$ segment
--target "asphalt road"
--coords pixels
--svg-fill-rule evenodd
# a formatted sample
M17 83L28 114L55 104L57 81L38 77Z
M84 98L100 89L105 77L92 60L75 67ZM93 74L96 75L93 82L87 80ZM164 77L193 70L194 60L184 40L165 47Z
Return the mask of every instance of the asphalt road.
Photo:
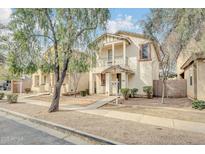
M61 144L65 145L65 144L69 145L74 144L58 138L57 138L39 130L35 129L19 123L15 121L8 119L4 117L0 116L0 145L57 145Z

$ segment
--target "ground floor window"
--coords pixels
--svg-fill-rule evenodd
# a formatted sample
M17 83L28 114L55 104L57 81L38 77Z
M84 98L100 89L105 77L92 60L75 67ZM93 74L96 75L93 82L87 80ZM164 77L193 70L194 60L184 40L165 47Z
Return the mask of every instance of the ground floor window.
M45 75L44 77L44 83L45 85L47 81L47 77Z
M192 74L190 77L190 86L192 86Z

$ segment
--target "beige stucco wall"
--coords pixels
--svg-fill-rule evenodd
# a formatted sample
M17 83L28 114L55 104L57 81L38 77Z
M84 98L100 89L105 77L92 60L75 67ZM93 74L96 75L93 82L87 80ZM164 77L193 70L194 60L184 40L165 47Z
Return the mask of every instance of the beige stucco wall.
M197 40L191 39L187 46L186 47L186 48L181 51L177 59L177 74L179 79L180 79L180 75L183 71L181 68L184 63L188 60L193 53L200 52L200 49L198 43L195 41Z
M191 52L184 52L182 51L179 55L177 59L177 73L178 79L182 78L180 76L180 74L185 71L182 69L181 68L184 63L190 58L191 54Z
M197 83L197 99L201 100L205 100L205 61L204 63L201 59L201 61L198 61L197 64L197 78L198 76Z
M194 64L191 65L185 69L185 73L184 76L187 82L187 96L193 98L195 97L194 91L194 87L196 86L194 81L196 80L195 75L194 77L193 65ZM192 85L190 85L190 76L192 76Z
M130 39L135 43L133 43L127 47L127 56L128 54L130 64L135 73L134 75L129 75L128 78L128 87L131 88L138 88L138 94L144 95L143 88L145 86L153 86L153 80L158 80L159 78L159 62L155 51L153 45L151 45L151 60L149 61L140 61L140 44L148 43L150 41L144 39L131 37Z
M196 77L194 74L194 65L192 64L188 67L185 69L185 78L187 81L187 96L191 98L195 99L195 98L199 100L205 100L205 63L201 60L197 60L196 63ZM190 83L190 77L192 74L192 82L193 80L192 85L191 87ZM196 92L195 90L194 88L196 88Z
M173 80L167 80L165 81L166 83L165 97L171 97L178 98L182 98L187 96L187 80L183 79L175 79ZM157 97L161 97L162 95L163 85L162 80L154 80L153 93L153 95Z
M82 91L88 89L89 83L89 73L82 73L79 81L77 91ZM72 83L73 83L73 80L71 76L70 79L70 80L66 82L67 86L70 87L67 91L70 91L74 89L74 87Z
M34 92L38 92L36 93L43 92L53 92L54 82L54 75L53 73L49 74L42 73L39 69L37 72L32 75L32 83L31 90ZM61 93L64 93L72 91L74 88L73 84L73 80L72 77L68 74L67 74L64 80L63 84L61 88ZM78 86L77 91L85 90L88 89L89 81L89 73L83 73L82 75L81 73L81 78L80 78ZM37 87L35 84L35 76L38 76L39 78L39 84Z

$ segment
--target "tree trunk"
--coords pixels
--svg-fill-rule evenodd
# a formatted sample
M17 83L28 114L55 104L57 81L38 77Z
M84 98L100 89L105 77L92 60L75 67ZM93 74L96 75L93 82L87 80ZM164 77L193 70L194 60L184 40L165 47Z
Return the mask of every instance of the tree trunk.
M54 112L59 110L59 103L61 88L66 75L67 70L68 66L69 58L67 57L64 58L63 69L61 73L61 79L59 76L59 65L57 65L55 73L56 83L54 88L54 92L52 102L48 112Z
M59 104L60 96L61 86L63 86L59 83L57 83L54 88L54 90L52 102L50 107L48 111L49 112L54 112L59 110Z
M162 94L161 103L163 104L164 103L165 91L165 80L163 78L162 83Z

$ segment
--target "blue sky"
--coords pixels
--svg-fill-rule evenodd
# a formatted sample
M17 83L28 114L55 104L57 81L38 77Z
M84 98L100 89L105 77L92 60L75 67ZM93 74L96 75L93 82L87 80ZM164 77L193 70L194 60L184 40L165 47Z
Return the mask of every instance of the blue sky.
M134 32L141 32L141 29L139 25L140 21L141 20L145 19L147 14L149 14L150 10L151 9L140 8L136 9L132 8L125 8L127 9L121 8L113 8L115 9L110 9L111 15L111 19L109 20L107 28L108 28L108 32L112 32L113 33L119 30L122 30Z
M111 15L112 15L111 18L114 19L120 14L125 14L133 16L133 18L137 19L137 20L142 18L147 15L150 11L150 9L146 8L125 8L127 9L123 8L112 8L114 9L110 9Z
M111 18L108 22L107 27L107 31L113 33L114 33L119 30L123 30L127 31L136 32L140 33L141 31L139 24L140 20L144 19L146 16L150 11L149 9L138 8L136 9L132 8L128 8L124 9L125 8L110 8ZM0 9L0 23L8 23L10 15L12 12L12 10L10 9Z

